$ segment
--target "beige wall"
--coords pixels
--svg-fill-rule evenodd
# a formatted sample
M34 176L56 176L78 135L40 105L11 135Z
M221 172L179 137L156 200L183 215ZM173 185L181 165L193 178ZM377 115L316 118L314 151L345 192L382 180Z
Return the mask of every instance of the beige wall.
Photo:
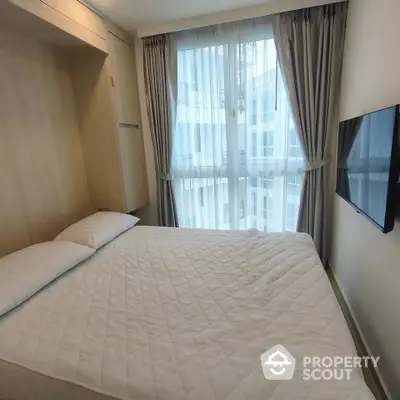
M381 357L379 369L384 382L394 399L400 398L400 320L399 316L400 298L400 220L393 232L385 236L366 219L360 215L339 197L335 195L334 211L333 253L331 263L340 286L347 300L367 346L372 354ZM351 0L350 5L344 63L340 113L341 120L395 104L400 103L400 53L399 49L400 27L400 0Z

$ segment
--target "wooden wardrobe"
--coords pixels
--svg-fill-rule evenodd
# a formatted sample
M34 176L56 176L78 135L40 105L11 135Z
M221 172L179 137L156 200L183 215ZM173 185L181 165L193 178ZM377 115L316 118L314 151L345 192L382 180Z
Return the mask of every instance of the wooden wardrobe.
M68 225L97 210L132 212L146 205L149 200L140 108L133 37L94 11L83 2L76 0L1 0L0 5L0 256L41 241L50 240Z

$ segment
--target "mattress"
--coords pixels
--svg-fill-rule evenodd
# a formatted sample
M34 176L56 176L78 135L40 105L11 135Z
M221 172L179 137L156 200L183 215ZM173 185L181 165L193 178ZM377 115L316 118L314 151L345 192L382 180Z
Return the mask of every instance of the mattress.
M358 399L374 399L358 370L353 372L350 380L304 381L301 371L301 362L297 362L293 380L273 381L264 378L260 360L261 354L276 345L284 345L298 361L305 356L354 356L356 352L350 333L310 237L303 234L270 234L145 227L133 228L110 243L90 258L46 287L26 302L0 318L0 399L56 399L213 400Z

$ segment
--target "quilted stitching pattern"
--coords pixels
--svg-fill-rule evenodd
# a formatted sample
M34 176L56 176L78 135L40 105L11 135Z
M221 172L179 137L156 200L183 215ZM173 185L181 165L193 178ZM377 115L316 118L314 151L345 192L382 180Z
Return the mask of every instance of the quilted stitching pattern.
M0 358L53 377L72 382L121 399L149 400L210 399L220 400L267 399L373 399L358 371L353 373L351 381L303 381L298 361L294 379L289 382L265 381L261 370L260 355L275 344L283 344L298 360L305 355L356 355L350 334L310 238L301 234L264 234L253 232L232 232L142 227L135 227L105 247L94 257L56 281L22 306L0 319Z

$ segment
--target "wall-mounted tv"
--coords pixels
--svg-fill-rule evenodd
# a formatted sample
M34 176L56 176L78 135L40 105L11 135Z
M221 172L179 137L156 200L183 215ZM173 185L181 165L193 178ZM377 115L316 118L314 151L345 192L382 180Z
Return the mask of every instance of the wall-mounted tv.
M394 227L397 203L397 184L399 176L399 145L398 141L399 123L399 106L395 106L345 121L340 124L338 154L337 185L337 193L357 210L375 224L384 233L390 232Z

